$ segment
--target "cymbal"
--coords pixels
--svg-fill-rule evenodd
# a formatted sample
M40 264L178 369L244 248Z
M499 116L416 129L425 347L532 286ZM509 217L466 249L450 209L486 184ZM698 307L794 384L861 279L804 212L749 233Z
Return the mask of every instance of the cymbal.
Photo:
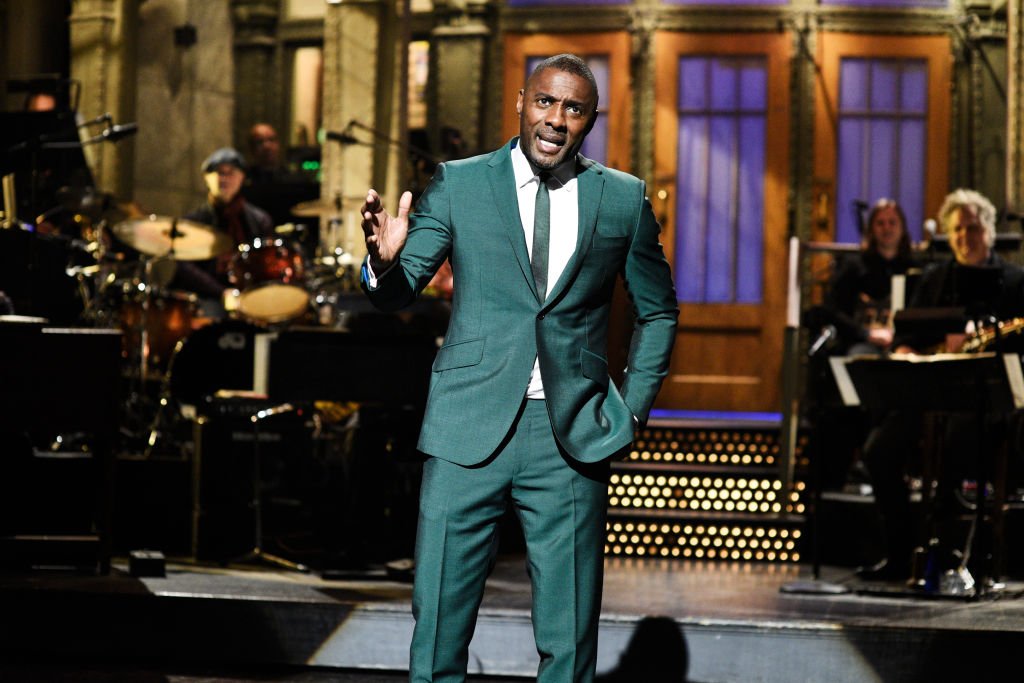
M178 260L201 260L213 258L232 249L234 245L231 237L211 227L184 219L177 219L164 216L150 215L142 218L123 221L113 226L113 233L120 240L129 246L144 254L152 256L170 256ZM177 231L172 241L172 228Z
M302 202L291 207L290 211L293 215L301 217L312 217L340 213L340 207L330 200L318 199Z

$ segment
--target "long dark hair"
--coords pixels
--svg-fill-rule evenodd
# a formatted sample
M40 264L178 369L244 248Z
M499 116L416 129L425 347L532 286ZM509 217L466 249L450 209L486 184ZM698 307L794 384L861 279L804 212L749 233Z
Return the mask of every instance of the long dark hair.
M867 251L877 251L877 244L872 228L874 220L881 211L890 208L896 211L901 226L901 235L898 247L897 258L904 259L910 258L912 249L907 228L907 223L904 211L894 199L883 198L876 201L872 206L867 218L865 226L865 247Z

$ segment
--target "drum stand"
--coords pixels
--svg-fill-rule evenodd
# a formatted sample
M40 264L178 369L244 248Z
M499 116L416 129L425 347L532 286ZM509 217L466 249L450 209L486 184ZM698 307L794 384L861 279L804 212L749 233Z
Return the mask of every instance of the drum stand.
M253 444L252 455L253 459L252 472L252 498L251 505L253 513L254 535L254 546L248 553L231 561L231 563L248 563L260 561L283 568L301 572L308 572L309 568L305 565L263 551L262 480L259 441L259 425L261 421L274 415L290 412L295 409L289 402L280 405L260 410L249 418L252 424Z
M146 386L148 375L149 349L148 319L152 291L149 281L151 267L149 259L145 259L143 272L138 284L132 288L142 294L139 303L139 318L134 325L139 340L127 348L129 375L128 394L124 403L125 416L131 426L129 430L133 438L140 438L152 407L146 392Z
M171 380L174 369L174 363L184 344L184 339L177 341L169 359L167 371L162 380L155 414L149 426L149 433L143 455L146 459L152 456L155 447L163 432L161 428L170 428L174 426L174 422L166 419L165 412L170 409L172 401L171 390Z

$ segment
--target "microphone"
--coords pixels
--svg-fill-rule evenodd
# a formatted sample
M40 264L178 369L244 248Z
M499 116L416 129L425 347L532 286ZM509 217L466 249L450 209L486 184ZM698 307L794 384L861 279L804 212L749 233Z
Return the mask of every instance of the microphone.
M935 236L937 232L937 222L933 219L929 218L923 222L923 231L925 240L930 242Z
M936 246L938 227L937 223L935 219L929 218L924 221L922 225L922 239L917 248L921 251L925 253L926 257L930 260L934 257L934 253Z
M327 131L324 136L329 140L331 140L343 144L360 144L359 140L348 133L344 131L339 132L335 131Z
M818 336L808 349L808 357L813 357L837 337L838 331L834 325L828 324L822 328Z
M101 138L108 141L115 142L123 138L134 134L138 132L138 123L128 123L126 124L116 124L110 126L100 133Z

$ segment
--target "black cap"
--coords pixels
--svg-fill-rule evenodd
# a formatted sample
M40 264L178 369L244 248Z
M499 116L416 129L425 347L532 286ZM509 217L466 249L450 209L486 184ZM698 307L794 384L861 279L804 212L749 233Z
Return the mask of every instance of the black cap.
M223 164L228 164L234 166L243 172L247 170L244 158L235 148L225 147L216 150L205 159L201 167L204 174L214 171L219 166Z

